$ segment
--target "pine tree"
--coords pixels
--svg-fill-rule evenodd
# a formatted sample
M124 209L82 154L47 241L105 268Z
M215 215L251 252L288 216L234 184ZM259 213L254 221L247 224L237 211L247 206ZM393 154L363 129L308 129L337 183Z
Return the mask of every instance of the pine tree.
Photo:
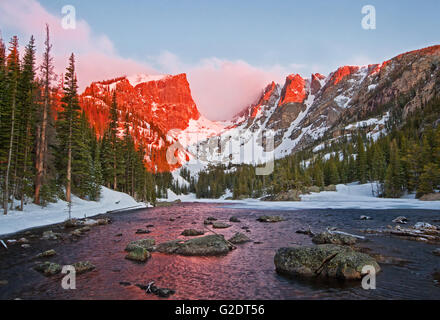
M432 163L428 163L430 164L425 165L423 172L420 177L420 181L417 189L416 198L419 198L426 194L433 193L436 188L440 185L440 169L439 165Z
M19 81L18 94L18 100L19 112L18 117L19 121L18 126L17 153L17 184L14 189L19 193L20 201L20 210L23 210L25 196L31 196L33 192L33 183L32 179L33 175L32 168L33 162L32 155L32 151L34 140L34 132L36 105L36 90L37 86L35 80L35 42L32 36L25 50L22 66L22 70Z
M75 145L80 139L81 122L80 119L80 109L78 100L77 89L78 89L75 71L75 59L73 53L69 59L69 65L66 70L64 88L64 95L62 99L62 103L63 111L58 115L57 128L57 135L60 143L60 147L58 150L58 164L60 172L65 168L65 175L61 174L62 178L61 180L65 186L66 192L65 190L66 201L70 203L71 202L72 180L72 167L74 163L76 155L71 153L78 150Z
M403 191L402 183L402 179L399 155L399 151L397 145L396 140L393 140L390 147L390 159L386 174L385 182L384 187L384 192L385 192L384 196L388 198L397 198L401 196Z
M20 74L18 43L18 39L15 35L10 42L9 53L7 59L7 73L6 77L7 89L7 100L10 105L8 112L8 116L7 120L2 117L2 123L7 130L6 133L8 133L6 141L8 141L7 156L6 160L7 162L4 180L3 203L4 214L6 215L8 211L9 191L9 183L10 173L13 157L13 146L15 131L17 95L18 82Z
M41 66L43 85L44 89L43 98L43 106L41 122L38 126L37 133L36 161L35 166L36 170L34 204L40 204L40 194L42 185L47 182L45 178L45 174L47 167L46 158L47 160L47 132L49 119L50 99L50 92L51 82L54 78L54 72L53 59L51 55L52 46L50 43L49 27L46 23L46 31L45 50L43 56L43 62Z
M364 144L362 137L360 133L358 133L357 140L357 151L356 164L357 176L360 183L363 184L367 182L367 160L365 151Z

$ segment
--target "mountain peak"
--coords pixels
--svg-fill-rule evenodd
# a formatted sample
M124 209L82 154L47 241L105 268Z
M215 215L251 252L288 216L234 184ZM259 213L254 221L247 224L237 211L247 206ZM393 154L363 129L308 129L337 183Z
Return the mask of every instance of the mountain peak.
M306 82L299 74L292 74L286 77L286 81L282 91L281 100L280 98L279 106L281 106L290 103L303 103L306 97L306 92L305 88Z

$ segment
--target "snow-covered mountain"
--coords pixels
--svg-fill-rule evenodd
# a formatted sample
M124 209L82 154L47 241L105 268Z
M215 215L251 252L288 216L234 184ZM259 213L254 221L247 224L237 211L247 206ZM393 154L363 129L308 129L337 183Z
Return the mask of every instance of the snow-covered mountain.
M300 149L348 134L359 127L366 127L373 138L385 132L385 120L390 116L390 110L398 105L402 117L421 106L423 101L428 100L440 89L440 45L405 53L379 64L364 66L342 66L327 76L317 73L305 79L297 74L288 75L284 84L270 83L264 89L258 102L246 108L229 122L213 122L201 116L191 95L190 87L185 74L175 75L137 75L92 83L81 96L81 105L100 136L108 126L108 117L113 90L116 90L119 112L119 126L122 135L127 121L137 146L146 150L145 162L148 169L155 172L172 171L184 165L194 172L212 163L262 163L275 158L280 158Z
M289 75L283 85L272 82L264 89L258 102L240 112L219 136L215 136L190 147L189 152L197 155L197 159L192 158L187 165L190 169L196 170L210 163L252 163L256 164L283 157L297 150L313 145L320 139L325 141L348 135L359 127L366 128L370 136L374 138L385 132L385 122L389 117L391 109L397 105L402 117L421 106L424 101L429 100L440 87L440 46L435 46L405 53L379 64L364 66L343 66L326 76L317 73L306 79L297 74ZM273 135L273 146L268 141Z

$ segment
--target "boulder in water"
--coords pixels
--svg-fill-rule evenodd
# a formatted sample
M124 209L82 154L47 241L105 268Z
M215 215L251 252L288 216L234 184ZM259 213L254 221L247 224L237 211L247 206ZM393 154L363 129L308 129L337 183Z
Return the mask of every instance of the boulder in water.
M129 260L131 260L141 262L145 262L151 256L149 252L149 251L144 248L140 247L137 247L132 250L129 251L125 258Z
M50 250L48 250L41 253L36 256L36 258L44 258L51 257L55 255L56 255L56 251L52 249Z
M204 235L204 231L192 229L185 229L181 234L181 235L186 236L197 236Z
M362 269L366 266L371 266L375 268L376 273L380 271L380 267L375 259L366 254L355 251L349 247L335 245L326 244L309 247L296 247L280 248L277 252L274 258L277 273L294 276L310 278L314 277L321 278L331 278L343 280L359 280L363 278Z
M248 242L252 241L251 239L244 234L239 232L237 232L233 237L228 240L230 242L234 244L239 244Z
M83 261L73 264L73 266L77 274L81 274L94 270L96 267L91 262L87 261Z
M346 245L353 245L357 242L356 238L350 235L343 234L326 231L313 236L312 241L317 244L327 244Z
M156 251L159 252L171 254L178 254L188 256L211 256L222 255L228 253L232 249L230 244L226 241L222 235L209 235L207 236L201 237L188 240L187 241L175 240L159 244L156 248Z
M257 221L262 222L268 223L272 223L284 221L284 219L282 217L278 216L262 216L258 218Z
M134 250L139 247L143 248L147 250L152 251L154 247L155 243L155 240L153 239L139 239L141 240L136 240L131 242L126 246L125 251L129 252Z
M406 224L408 223L408 219L407 218L403 216L400 216L398 217L393 220L392 221L392 222L402 224Z
M38 264L34 267L36 271L42 272L45 276L51 276L59 273L61 270L62 269L60 265L56 263L45 261L47 262L45 262Z
M219 229L223 229L231 227L232 226L223 222L213 222L212 225L213 228Z

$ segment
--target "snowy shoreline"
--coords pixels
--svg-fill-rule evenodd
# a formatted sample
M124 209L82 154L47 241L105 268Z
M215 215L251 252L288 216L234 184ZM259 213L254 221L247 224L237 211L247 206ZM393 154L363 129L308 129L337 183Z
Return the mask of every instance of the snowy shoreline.
M365 184L361 185L355 183L346 185L337 185L337 192L324 191L301 196L302 201L288 201L284 202L262 201L255 199L233 200L225 200L233 195L230 191L218 199L197 199L194 194L178 196L169 190L167 199L157 199L161 201L174 201L207 203L230 204L232 208L243 209L281 210L324 209L368 209L372 210L403 209L440 210L440 201L421 201L409 195L399 199L388 199L372 197L371 184ZM67 202L60 200L56 203L50 203L47 207L43 208L34 204L25 205L24 211L11 211L6 215L0 215L0 237L29 229L60 223L68 219ZM138 202L129 195L102 187L101 199L97 202L83 200L73 195L72 202L72 218L80 218L91 217L111 211L130 209L135 207L144 208L151 205Z
M347 185L341 184L337 185L337 192L325 191L318 193L313 193L301 196L302 201L261 201L257 199L231 200L224 200L231 195L229 193L218 199L197 199L194 194L184 195L179 196L169 190L167 201L174 201L179 199L183 202L222 203L226 203L231 204L233 208L243 208L268 210L272 209L277 210L325 209L368 209L372 210L389 209L413 209L440 210L440 201L423 201L415 199L414 195L407 195L398 199L377 198L372 195L371 184L362 184L352 183Z
M24 210L20 211L15 210L11 211L6 215L0 215L0 235L3 236L33 228L60 223L68 219L68 203L64 201L60 200L58 202L49 204L44 208L34 204L25 205ZM92 217L100 214L104 214L110 211L133 208L135 207L144 208L150 206L144 203L138 202L133 198L127 194L111 190L102 186L101 193L101 199L96 202L83 200L75 196L72 197L72 203L71 218L79 218Z

